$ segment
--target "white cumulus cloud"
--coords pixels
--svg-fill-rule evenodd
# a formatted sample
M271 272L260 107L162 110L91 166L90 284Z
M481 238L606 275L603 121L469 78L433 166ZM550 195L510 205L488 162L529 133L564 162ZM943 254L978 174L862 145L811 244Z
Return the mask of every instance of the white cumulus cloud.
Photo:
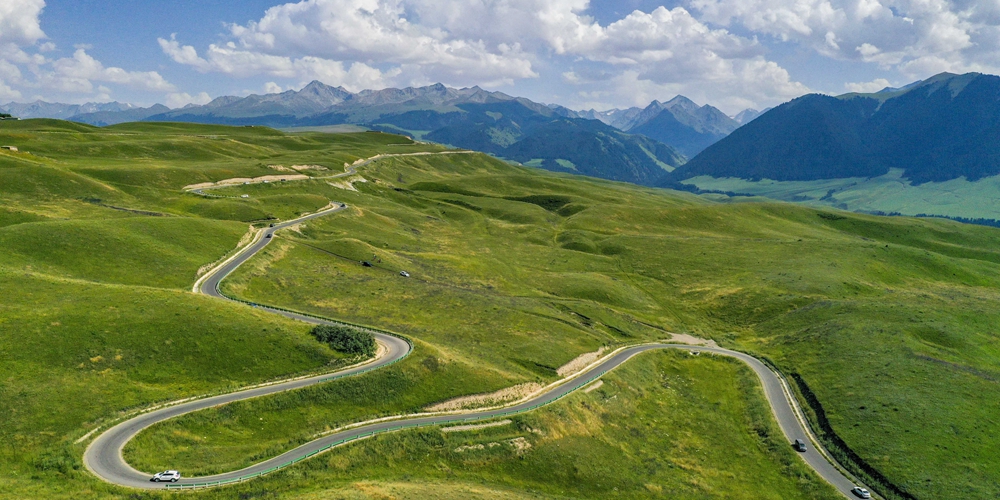
M55 80L61 79L86 85L92 81L119 84L144 90L164 92L176 90L174 86L168 82L157 72L132 72L116 67L106 67L87 53L84 49L77 49L72 58L62 58L52 62Z
M56 51L56 44L46 40L47 36L41 28L41 18L45 5L45 0L1 0L0 6L0 98L20 99L23 94L21 90L31 89L32 93L41 92L54 92L73 101L87 100L102 101L111 100L113 91L108 85L158 93L175 92L175 87L155 71L131 71L118 67L107 67L87 53L89 46L79 44L71 57L51 58L44 55Z
M946 70L959 71L994 70L999 67L1000 34L997 28L1000 17L1000 6L995 2L932 0L691 0L690 5L699 13L702 20L724 26L740 25L754 32L806 46L821 55L837 59L868 62L885 69L896 69L906 76L917 77L929 76L929 71Z
M175 38L159 40L162 50L176 62L189 65L203 72L218 72L240 77L264 75L301 80L320 79L326 83L356 89L383 86L391 82L444 81L455 84L467 83L506 82L537 76L528 57L516 43L492 43L486 40L457 37L440 27L425 25L408 19L404 2L397 0L306 0L272 7L257 21L228 27L233 40L225 44L212 44L200 55L194 47L180 44Z
M848 92L865 93L874 93L891 86L890 82L884 78L879 78L869 82L851 82L845 83L845 87Z
M30 45L45 37L39 21L40 14L45 5L45 0L3 0L0 4L0 43L12 43L22 45Z
M221 45L211 44L202 58L195 48L189 45L181 45L173 35L169 40L161 38L157 40L164 52L176 62L191 66L204 73L217 72L239 77L247 77L260 75L299 80L320 80L331 85L342 85L351 90L360 90L368 88L379 88L386 85L385 73L362 62L355 62L348 65L342 62L309 55L295 58L240 48L233 42ZM399 71L390 71L390 77Z
M190 104L203 105L211 101L212 99L207 92L202 92L193 96L187 93L168 93L165 105L171 108L180 108Z
M14 100L21 99L22 95L18 90L13 89L9 86L0 78L0 100Z
M672 89L740 103L763 99L769 104L807 91L776 63L767 59L759 41L702 23L683 7L657 8L650 12L634 11L618 21L603 25L587 14L590 0L305 0L271 7L256 21L229 26L229 40L200 49L180 43L175 36L158 39L163 52L175 61L203 72L215 72L240 77L264 76L300 81L315 79L354 90L392 85L420 85L439 81L452 85L500 85L540 77L537 66L584 92L616 99L633 95L640 89ZM742 78L750 79L745 86L735 83ZM657 93L659 100L673 97Z

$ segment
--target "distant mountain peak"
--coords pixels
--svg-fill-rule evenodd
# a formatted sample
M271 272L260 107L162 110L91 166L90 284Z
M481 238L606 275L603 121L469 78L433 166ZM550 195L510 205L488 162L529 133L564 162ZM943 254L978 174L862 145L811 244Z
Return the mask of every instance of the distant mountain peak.
M693 110L701 108L697 104L688 98L682 95L677 95L666 103L660 106L667 107L680 107L689 110Z
M314 80L301 89L303 91L307 90L324 89L331 87L318 80Z
M762 110L758 110L753 108L749 108L742 111L738 113L732 117L738 124L743 125L752 121L763 114L773 108L769 107Z
M699 106L685 96L678 95L665 103L655 100L632 119L625 130L631 133L641 134L674 147L688 157L692 157L708 146L726 136L740 125L713 106L707 105Z

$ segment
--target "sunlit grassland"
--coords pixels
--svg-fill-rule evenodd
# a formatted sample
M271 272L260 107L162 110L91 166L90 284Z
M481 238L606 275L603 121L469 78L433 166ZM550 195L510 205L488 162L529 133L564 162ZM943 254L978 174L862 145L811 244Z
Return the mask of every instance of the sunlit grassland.
M82 446L73 443L85 433L127 412L154 403L210 393L327 367L338 356L309 337L306 326L242 307L183 292L132 286L96 284L48 276L0 270L0 287L5 293L0 305L0 393L0 460L6 493L22 498L50 496L19 489L11 491L7 479L23 486L56 488L63 482L91 484L98 481L81 468Z
M243 401L200 412L182 420L176 419L156 425L156 431L143 433L126 447L125 455L130 464L143 470L160 470L182 462L189 475L206 475L239 469L281 453L315 438L316 434L369 418L397 415L417 412L428 403L472 393L495 390L512 384L497 374L461 360L449 359L427 344L418 344L416 352L402 362L362 377L347 378L307 389L280 394L275 397ZM301 433L311 429L315 432Z
M399 331L432 343L446 353L460 353L519 381L552 380L557 366L596 346L664 338L666 330L701 335L771 359L787 374L798 374L819 399L834 429L854 450L896 484L920 497L953 498L1000 493L1000 464L990 423L1000 416L993 401L1000 395L996 324L998 233L994 229L943 222L828 212L782 204L715 205L686 195L549 175L472 158L390 159L365 170L369 183L356 183L357 192L336 189L332 195L352 205L349 213L314 222L279 237L288 246L281 256L264 256L225 284L230 293ZM297 186L271 186L260 189L318 192L326 187L307 183ZM381 269L362 268L356 261L381 258ZM399 278L398 270L408 270L413 278Z
M604 384L592 392L580 392L537 411L513 418L512 424L484 429L446 433L435 427L393 433L350 444L256 482L199 495L210 499L275 494L298 498L378 498L389 493L396 498L594 498L836 498L830 487L814 476L795 455L777 429L753 372L735 360L706 356L694 357L685 352L655 352L642 354L603 378ZM344 404L363 396L344 397Z
M311 338L306 325L187 292L201 267L229 254L249 229L246 221L263 217L292 216L308 209L301 200L247 203L202 198L179 190L185 185L237 176L273 174L268 161L307 164L331 160L329 173L358 158L405 147L409 140L382 134L359 134L344 136L286 136L271 130L167 125L96 128L48 119L0 123L0 143L20 146L20 152L0 152L0 414L0 496L12 498L90 497L104 498L121 492L83 471L80 457L86 442L74 444L88 432L130 412L156 403L217 392L292 375L327 370L346 360ZM272 154L267 158L260 157L263 142ZM255 162L246 161L246 151L255 156Z
M190 218L132 217L106 220L67 220L24 223L0 228L0 247L5 248L0 258L0 266L13 269L22 268L50 274L101 282L188 289L196 278L200 267L217 259L231 249L248 230L247 224Z
M730 178L695 177L683 182L704 190L730 192L746 195L764 196L777 200L792 201L820 207L833 207L854 211L896 213L907 215L928 214L954 217L1000 219L1000 210L995 202L1000 190L1000 176L989 177L970 182L965 177L942 182L929 182L916 185L903 177L902 169L892 169L887 175L870 178L849 178L807 181L776 181L765 179L754 181Z
M393 368L323 386L193 414L144 432L128 451L138 464L209 471L269 456L342 422L413 410L449 397L533 381L552 382L557 366L596 348L666 338L669 331L699 335L768 358L789 375L798 375L818 398L836 432L866 461L919 498L991 498L1000 494L998 379L998 230L938 221L874 217L774 203L716 204L694 195L534 171L473 154L383 160L364 167L353 192L316 180L243 186L215 191L248 199L210 199L180 192L187 184L277 173L270 164L320 164L331 170L372 154L437 149L385 134L281 134L270 129L150 124L96 128L53 121L0 123L0 139L31 153L0 153L0 290L0 412L1 497L103 498L133 494L102 483L79 468L83 446L71 442L127 409L323 368L334 355L306 335L307 327L185 292L199 268L231 251L252 221L287 219L341 200L351 209L280 233L273 244L223 285L230 294L396 331L416 339L415 354ZM820 497L815 478L779 443L767 413L753 410L756 384L728 361L663 357L661 364L636 359L604 388L521 417L515 427L447 436L433 429L388 435L352 445L253 483L194 496L376 496L381 490L415 498L487 490L510 496L732 497L755 492L741 480L758 477L782 496ZM530 453L516 457L508 444L479 455L453 452L473 437L487 444L522 437L533 444ZM682 373L687 383L668 384L687 405L672 405L672 394L652 386L658 373ZM738 442L745 455L702 445L707 442ZM664 427L643 427L663 413Z
M169 214L227 220L252 221L270 218L291 218L302 212L320 208L315 199L305 203L297 199L244 200L210 199L180 191L183 186L232 178L297 173L289 170L277 170L271 166L316 165L327 170L303 170L303 174L319 177L343 173L345 164L379 154L439 151L441 146L415 143L404 137L380 133L326 134L311 132L288 134L264 127L239 127L162 123L130 123L101 128L53 120L25 120L17 122L6 122L0 126L0 143L19 146L20 153L0 152L0 183L3 193L15 201L24 199L29 207L42 200L60 200L62 204L87 202L126 208L159 211Z

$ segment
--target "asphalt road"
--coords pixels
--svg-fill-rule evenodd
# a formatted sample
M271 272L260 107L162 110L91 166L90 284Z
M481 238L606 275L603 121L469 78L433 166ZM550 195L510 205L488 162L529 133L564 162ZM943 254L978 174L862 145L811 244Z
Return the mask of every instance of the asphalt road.
M336 174L328 176L319 176L301 180L329 180L354 175L358 172L356 169L367 165L375 161L386 158L435 155L464 154L473 154L477 153L476 151L458 150L450 150L452 151L432 152L396 153L380 154L366 159L355 164L347 166L344 173ZM206 193L203 191L208 190L241 186L243 184L225 184L221 185L211 186L191 190L190 192L208 197L217 198L233 198L238 199L241 197L233 196L225 196ZM270 181L276 183L280 183L283 181ZM258 184L256 181L251 184Z
M319 438L275 457L240 470L215 475L192 478L185 477L170 487L202 485L235 480L271 471L292 461L319 452L344 441L398 429L464 421L489 419L529 410L556 400L592 381L623 363L636 354L656 349L679 349L691 352L730 356L746 363L759 377L778 423L789 442L799 438L810 444L808 451L799 454L816 472L847 497L854 497L849 491L855 484L837 469L818 451L800 422L779 377L759 360L746 354L722 348L659 343L635 346L624 349L566 382L516 406L459 415L439 415L380 422L353 428ZM299 379L169 406L136 416L113 427L99 435L89 446L84 455L85 466L98 477L115 484L143 489L168 488L167 484L149 482L152 473L137 471L126 463L122 455L123 446L139 432L154 424L188 413L236 401L297 389L384 366L405 357L410 351L409 343L397 337L376 333L377 340L386 347L383 355L371 363L330 374ZM286 227L342 210L338 207L267 228L262 238L239 253L202 283L200 292L225 299L218 291L220 281L272 241L266 236ZM274 313L313 324L329 323L319 319L286 311L256 306ZM173 467L183 472L183 463Z

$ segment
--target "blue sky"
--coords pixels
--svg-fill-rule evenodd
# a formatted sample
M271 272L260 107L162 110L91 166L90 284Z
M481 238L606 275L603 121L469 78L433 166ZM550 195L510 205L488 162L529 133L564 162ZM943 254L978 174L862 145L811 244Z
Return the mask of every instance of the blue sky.
M173 107L221 96L297 89L314 79L355 90L442 82L452 86L474 85L578 109L634 106L682 94L733 114L747 107L767 107L809 92L875 91L887 85L897 86L944 71L996 73L1000 57L1000 6L971 1L921 0L493 0L309 0L285 2L263 0L167 1L109 0L4 0L0 5L0 102L42 100L69 102L118 100L143 105L161 102Z

